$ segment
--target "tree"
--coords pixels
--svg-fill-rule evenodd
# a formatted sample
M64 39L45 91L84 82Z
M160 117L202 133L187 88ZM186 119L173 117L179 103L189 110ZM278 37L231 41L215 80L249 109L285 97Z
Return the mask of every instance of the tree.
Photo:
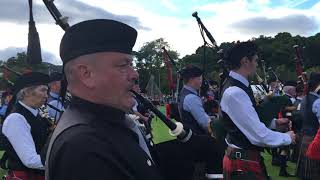
M57 66L49 63L43 62L40 64L31 64L27 63L27 56L25 52L18 52L16 56L14 57L9 58L7 61L0 63L4 65L5 65L11 69L19 73L23 73L31 71L35 71L44 73L49 74L49 71L54 71L61 72L62 70L62 66ZM0 79L0 89L5 89L7 85L6 81L3 76ZM16 82L15 81L17 78L18 77L14 74L9 72L8 76L9 74L8 80L12 82ZM3 74L4 71L1 67L0 72Z
M261 35L257 38L252 38L251 41L253 41L258 45L259 49L258 56L259 54L259 59L263 59L265 61L267 68L272 66L278 75L279 75L280 79L287 80L294 80L297 78L295 74L295 51L293 47L295 45L299 45L300 47L302 57L304 64L304 70L307 70L311 68L316 66L320 66L320 60L319 62L320 52L320 33L310 37L293 36L287 32L278 33L275 37L269 37ZM194 54L188 55L182 58L182 64L192 64L197 65L202 68L203 64L204 58L207 60L205 64L207 77L209 79L219 80L218 75L221 70L217 63L219 59L216 50L211 48L200 46ZM225 42L220 45L219 49L222 49L226 52L236 43L234 42ZM258 72L260 72L261 67L260 65ZM312 69L318 69L317 67ZM205 50L205 56L204 53L204 48ZM258 63L261 65L261 62Z
M162 47L166 48L170 57L178 63L178 58L179 54L175 51L171 49L168 43L162 38L149 42L145 43L140 49L140 50L134 53L135 57L134 61L136 65L136 67L140 77L139 80L139 84L142 89L144 89L145 88L150 77L152 74L155 78L155 81L158 85L160 89L163 93L167 94L169 93L168 84L167 86L166 68L163 61L163 52Z

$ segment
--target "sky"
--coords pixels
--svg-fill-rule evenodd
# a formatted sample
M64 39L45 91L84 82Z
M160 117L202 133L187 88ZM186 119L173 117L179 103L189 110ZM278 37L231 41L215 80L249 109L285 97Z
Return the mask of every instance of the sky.
M71 25L85 20L99 18L113 19L126 23L138 30L138 37L134 50L139 50L145 43L159 38L163 38L170 44L171 48L179 53L181 58L186 55L194 53L197 48L203 44L199 29L196 20L192 15L196 10L203 23L215 39L217 43L237 41L237 40L244 41L260 35L273 36L280 32L289 32L293 35L310 36L320 32L320 0L54 0L55 4L60 11L62 15L69 17L69 24ZM13 56L18 52L26 51L28 38L28 21L29 17L28 0L0 0L0 60L5 60ZM42 0L33 0L34 17L41 42L42 54L43 61L55 64L62 64L59 55L59 44L64 32L54 21L44 4Z

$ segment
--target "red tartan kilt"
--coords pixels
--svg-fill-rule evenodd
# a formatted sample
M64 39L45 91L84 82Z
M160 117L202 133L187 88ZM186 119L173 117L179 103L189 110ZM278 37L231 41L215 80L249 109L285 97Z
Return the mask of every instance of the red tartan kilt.
M7 175L6 176L5 180L45 180L45 177L41 175L36 174L32 172L24 171L11 171L9 170Z
M259 162L254 161L250 161L237 159L233 160L231 159L226 155L225 154L223 161L223 165L224 179L226 180L230 180L234 179L233 176L234 173L238 171L240 171L244 173L249 172L252 174L253 174L255 180L266 180L267 178L267 176L264 171Z

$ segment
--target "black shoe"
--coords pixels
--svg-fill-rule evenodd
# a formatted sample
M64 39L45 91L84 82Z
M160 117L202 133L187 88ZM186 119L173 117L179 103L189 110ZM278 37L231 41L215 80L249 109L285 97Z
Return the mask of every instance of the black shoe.
M287 169L282 169L281 167L279 174L279 176L286 177L295 177L295 175L290 174L285 170Z
M287 157L283 155L280 155L279 158L280 165L280 169L279 176L286 177L293 177L296 175L292 175L288 173L286 169L287 165Z

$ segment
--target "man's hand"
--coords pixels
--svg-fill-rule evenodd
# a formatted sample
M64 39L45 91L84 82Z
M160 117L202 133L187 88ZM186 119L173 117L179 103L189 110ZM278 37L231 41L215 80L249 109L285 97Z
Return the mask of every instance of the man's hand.
M149 120L149 118L145 116L142 116L141 118L144 122L148 122Z
M289 134L290 137L292 141L292 144L296 144L296 135L293 131L289 131L285 133Z

